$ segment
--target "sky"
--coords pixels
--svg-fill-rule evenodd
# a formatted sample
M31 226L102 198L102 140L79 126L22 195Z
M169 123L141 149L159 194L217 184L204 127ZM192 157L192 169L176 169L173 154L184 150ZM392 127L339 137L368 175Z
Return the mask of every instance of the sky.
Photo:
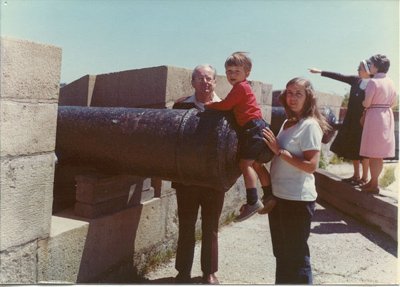
M349 75L356 74L360 61L378 53L386 55L392 62L388 73L399 93L399 0L187 0L1 0L0 25L1 35L56 46L62 48L61 83L69 83L87 74L93 75L165 65L192 69L198 64L209 63L216 67L218 74L224 75L224 61L234 51L247 51L253 62L253 68L249 79L271 84L274 90L283 88L290 79L299 76L310 79L316 90L344 96L349 90L349 85L310 73L307 69L313 67Z

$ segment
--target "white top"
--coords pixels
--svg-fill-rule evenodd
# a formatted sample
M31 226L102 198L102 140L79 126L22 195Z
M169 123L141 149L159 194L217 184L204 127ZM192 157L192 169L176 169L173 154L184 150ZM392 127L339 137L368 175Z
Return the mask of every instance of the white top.
M305 201L314 201L317 197L314 175L301 170L286 162L281 157L275 156L271 164L271 177L273 194L277 197L288 200ZM299 158L303 158L303 152L310 150L320 150L323 133L317 121L312 118L301 119L301 120L293 126L284 130L283 127L285 123L282 126L277 137L278 142L281 148L287 150L293 155Z
M183 101L185 103L194 103L198 110L203 111L205 110L204 105L204 103L197 101L197 100L194 94ZM217 93L213 92L212 102L219 102L222 100L215 94Z

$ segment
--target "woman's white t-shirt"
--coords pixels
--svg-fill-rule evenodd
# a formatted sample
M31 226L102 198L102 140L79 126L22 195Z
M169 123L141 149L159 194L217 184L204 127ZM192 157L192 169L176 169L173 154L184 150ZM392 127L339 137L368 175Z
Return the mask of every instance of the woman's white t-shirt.
M275 156L271 164L271 177L273 193L276 197L289 200L304 201L314 201L317 197L314 175L301 170L288 163L279 157ZM313 118L306 118L301 120L293 126L283 130L284 122L278 134L277 140L281 148L286 150L296 157L304 159L302 152L312 150L320 150L323 133L317 121Z

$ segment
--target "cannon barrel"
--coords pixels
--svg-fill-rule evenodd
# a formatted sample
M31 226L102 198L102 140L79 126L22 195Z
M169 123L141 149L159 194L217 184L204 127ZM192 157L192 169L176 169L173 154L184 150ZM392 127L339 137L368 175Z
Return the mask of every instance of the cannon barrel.
M186 184L192 184L227 190L234 184L241 173L238 166L237 151L238 141L236 131L232 127L230 114L210 111L200 113L195 109L186 110L164 109L118 108L105 108L60 106L58 112L56 144L56 152L59 165L66 164L89 166L93 166L99 169L114 173L125 172L147 177L157 177Z

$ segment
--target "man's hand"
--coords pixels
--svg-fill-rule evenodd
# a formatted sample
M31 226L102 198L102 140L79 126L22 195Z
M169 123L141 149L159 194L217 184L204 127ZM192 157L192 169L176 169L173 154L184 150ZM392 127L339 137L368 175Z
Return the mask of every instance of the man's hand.
M191 96L184 96L186 97L182 97L176 100L175 103L179 103L184 101L190 97Z

